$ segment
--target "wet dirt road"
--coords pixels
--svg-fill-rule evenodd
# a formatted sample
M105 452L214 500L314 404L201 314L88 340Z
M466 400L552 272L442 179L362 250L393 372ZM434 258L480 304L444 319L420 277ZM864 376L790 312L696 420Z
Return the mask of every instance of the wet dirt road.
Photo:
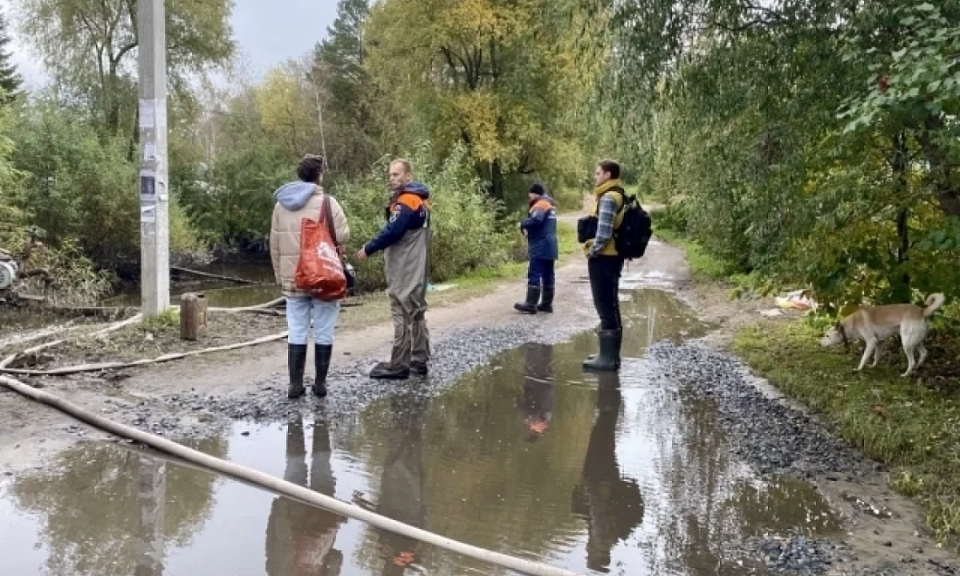
M527 344L501 354L435 397L411 392L375 402L350 422L326 422L307 411L272 424L238 423L223 435L192 441L196 448L257 468L402 521L478 545L588 573L643 574L716 574L728 542L772 532L827 536L839 533L839 518L811 485L787 478L761 479L733 456L709 403L654 378L643 351L655 341L698 336L707 328L666 292L646 290L630 295L625 364L621 374L584 375L578 363L594 344L590 333L557 345ZM14 574L192 574L200 565L210 575L247 574L486 574L490 568L295 502L117 445L94 443L64 453L58 470L19 478L4 485L0 505L0 557L13 561Z
M247 370L255 380L232 397L215 401L178 380L161 400L172 408L169 414L135 396L133 409L117 409L132 392L118 393L102 411L172 437L191 429L183 443L363 506L406 523L479 546L591 574L723 575L754 574L954 574L953 557L914 532L920 523L915 508L883 491L880 471L851 448L834 441L814 422L760 393L732 359L690 341L714 330L662 287L673 287L683 274L676 267L646 265L628 272L622 293L628 323L621 374L585 375L578 364L595 346L590 312L534 319L461 317L458 330L443 329L444 310L438 310L437 369L428 380L386 388L362 376L372 344L362 358L340 360L333 375L338 383L327 402L286 402L276 376L261 376L241 362L226 371ZM410 575L502 574L506 572L115 442L93 439L58 451L45 464L0 476L0 573L22 575ZM891 515L878 518L859 513L832 484L883 504ZM574 268L561 274L569 288L562 303L584 298L583 273ZM228 426L212 425L215 412L234 419ZM191 412L205 425L184 426ZM509 289L489 296L503 300Z

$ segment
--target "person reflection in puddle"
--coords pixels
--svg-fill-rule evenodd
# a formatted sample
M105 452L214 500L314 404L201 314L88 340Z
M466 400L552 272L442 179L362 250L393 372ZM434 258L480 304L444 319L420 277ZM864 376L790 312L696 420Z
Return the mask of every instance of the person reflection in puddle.
M517 406L524 415L524 425L529 435L527 441L537 441L546 431L552 418L554 386L554 377L552 369L553 353L553 347L539 344L526 344L525 349L525 373L522 391L517 400Z
M611 551L619 541L627 539L643 519L644 507L641 492L635 479L622 477L616 455L616 428L622 406L619 377L617 372L598 373L597 414L590 437L581 477L581 482L574 490L572 498L572 509L575 514L583 516L588 522L587 566L592 570L607 572L611 561Z
M364 499L362 494L354 494L354 502L365 509L418 528L425 528L425 508L423 500L423 430L426 412L429 404L428 398L393 397L388 417L393 431L390 437L388 454L382 470L379 499L376 505ZM402 576L419 558L420 544L417 540L379 529L374 529L378 535L381 549L386 557L381 572L381 576Z
M268 522L266 542L266 571L269 576L339 576L343 560L342 552L332 549L340 524L345 520L336 514L282 497L273 500ZM309 480L310 489L328 495L334 494L335 484L331 464L330 434L326 423L315 419L314 425ZM305 487L308 482L308 473L304 432L302 417L298 414L292 417L288 424L286 439L286 467L283 479Z

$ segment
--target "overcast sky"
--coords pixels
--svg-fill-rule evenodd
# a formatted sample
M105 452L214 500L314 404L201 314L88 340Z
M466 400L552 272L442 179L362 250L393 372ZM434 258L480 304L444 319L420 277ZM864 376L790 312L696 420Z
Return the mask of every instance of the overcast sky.
M258 77L271 67L288 59L298 57L312 49L315 44L325 36L327 27L334 21L337 0L236 0L231 22L238 49L245 62L249 62ZM37 57L26 50L17 30L11 28L13 60L30 87L36 87L44 83L45 75ZM18 0L0 0L0 7L9 22L12 7Z

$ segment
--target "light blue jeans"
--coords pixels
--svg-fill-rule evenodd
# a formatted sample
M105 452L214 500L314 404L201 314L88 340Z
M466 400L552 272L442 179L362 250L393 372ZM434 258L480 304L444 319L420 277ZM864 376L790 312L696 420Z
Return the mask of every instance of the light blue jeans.
M324 301L308 297L286 297L286 316L288 327L288 343L296 345L307 345L311 320L311 310L313 318L315 345L333 345L334 331L340 307L339 301Z

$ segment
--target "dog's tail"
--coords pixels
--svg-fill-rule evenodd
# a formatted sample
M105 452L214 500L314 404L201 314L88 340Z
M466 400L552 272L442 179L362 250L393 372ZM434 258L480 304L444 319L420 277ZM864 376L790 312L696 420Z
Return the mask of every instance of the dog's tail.
M923 315L925 318L929 317L945 303L945 296L941 293L935 293L928 296L925 302L926 306L923 311Z

